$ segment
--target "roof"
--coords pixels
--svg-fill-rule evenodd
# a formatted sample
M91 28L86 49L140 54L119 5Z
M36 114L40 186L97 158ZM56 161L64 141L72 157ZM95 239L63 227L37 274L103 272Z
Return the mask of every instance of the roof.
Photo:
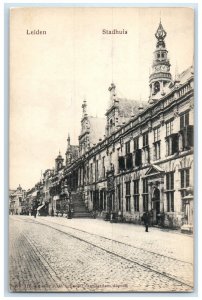
M193 66L191 66L185 70L180 74L179 73L179 78L180 84L184 84L193 74Z
M68 151L71 153L72 157L73 160L78 158L79 148L77 145L70 145Z
M100 138L104 138L103 137L105 133L106 119L104 118L98 117L94 117L90 116L88 117L90 128L90 137L89 135L90 143L92 144L96 144L98 143Z
M124 98L118 98L119 115L120 117L131 118L131 116L137 115L139 112L139 108L140 106L143 107L143 102L140 100L132 100Z

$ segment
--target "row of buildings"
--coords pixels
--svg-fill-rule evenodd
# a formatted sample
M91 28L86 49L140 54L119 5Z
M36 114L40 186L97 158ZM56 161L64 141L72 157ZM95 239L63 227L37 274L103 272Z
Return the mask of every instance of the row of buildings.
M194 101L194 70L192 65L180 74L176 74L174 79L170 72L170 64L165 42L166 32L160 22L155 35L157 41L149 81L150 92L148 104L143 106L143 102L121 98L116 94L116 87L113 82L109 88L110 102L104 118L88 116L86 100L82 105L81 131L78 140L78 145L72 145L68 135L67 142L67 148L64 159L60 153L55 160L55 168L46 170L41 181L25 193L26 203L30 203L30 207L38 206L45 213L54 215L59 212L65 212L71 207L85 206L87 212L96 212L98 216L105 218L110 213L113 218L120 217L126 221L139 223L144 212L149 210L152 223L175 228L184 226L192 230L193 220L193 187L194 172L193 149Z

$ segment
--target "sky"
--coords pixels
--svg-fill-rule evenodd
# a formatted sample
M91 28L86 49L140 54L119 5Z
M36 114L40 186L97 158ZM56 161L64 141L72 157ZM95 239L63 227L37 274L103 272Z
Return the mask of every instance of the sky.
M117 95L131 99L140 99L147 103L149 94L149 73L151 68L156 42L155 34L161 17L162 24L167 33L166 43L171 65L171 74L175 75L176 67L181 72L193 63L193 52L194 22L192 9L182 8L133 8L46 8L12 9L11 13L10 34L10 81L9 150L10 188L16 188L19 184L26 189L33 187L47 168L53 168L60 149L63 158L66 150L68 132L70 135L72 144L78 144L78 136L80 132L80 123L82 112L81 106L84 98L87 102L87 110L89 115L99 116L103 117L106 111L109 99L109 93L108 88L113 80L117 88ZM103 29L127 30L127 34L119 35L112 35L102 34ZM46 30L47 35L27 35L26 31L37 30Z

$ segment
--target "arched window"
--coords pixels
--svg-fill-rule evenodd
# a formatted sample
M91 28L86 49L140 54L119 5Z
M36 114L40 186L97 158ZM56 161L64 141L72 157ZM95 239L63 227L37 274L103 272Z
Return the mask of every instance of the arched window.
M155 94L159 92L160 90L160 83L159 82L155 82L154 85L154 92Z

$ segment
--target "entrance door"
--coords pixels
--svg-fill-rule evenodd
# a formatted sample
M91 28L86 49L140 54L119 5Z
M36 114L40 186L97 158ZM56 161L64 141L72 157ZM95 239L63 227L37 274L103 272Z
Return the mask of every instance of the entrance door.
M108 198L109 200L109 211L113 211L114 209L114 193L115 192L111 191L110 190Z
M159 224L160 222L160 216L159 218L160 210L160 199L158 202L157 200L155 204L156 208L156 224Z
M156 187L155 187L153 192L153 196L152 200L154 201L153 203L153 207L154 211L153 209L154 214L153 219L154 223L159 224L160 222L160 216L159 218L160 210L160 190Z

